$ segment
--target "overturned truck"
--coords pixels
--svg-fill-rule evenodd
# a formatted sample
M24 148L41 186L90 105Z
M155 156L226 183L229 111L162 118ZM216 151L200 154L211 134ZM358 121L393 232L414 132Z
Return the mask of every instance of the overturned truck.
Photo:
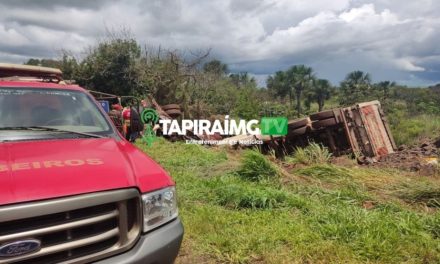
M308 117L300 119L289 121L288 126L288 135L280 137L262 137L264 143L262 147L263 152L267 152L273 149L278 157L292 152L298 147L305 147L311 142L319 143L329 148L333 155L338 156L346 154L354 154L362 160L374 161L376 159L394 152L397 148L379 101L373 101L358 104L348 107L334 109L312 114Z

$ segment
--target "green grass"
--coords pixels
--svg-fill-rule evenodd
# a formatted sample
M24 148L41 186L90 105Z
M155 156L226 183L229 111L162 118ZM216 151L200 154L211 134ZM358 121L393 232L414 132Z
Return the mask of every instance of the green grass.
M177 263L407 263L440 263L440 214L434 206L428 212L420 206L426 199L413 203L411 199L416 199L420 193L430 193L440 186L439 178L425 179L426 183L419 183L420 179L398 171L336 166L327 164L315 164L297 169L286 175L274 163L254 152L229 153L222 149L175 143L159 140L150 148L139 142L138 146L161 164L175 179L178 191L180 215L185 227L185 238ZM366 202L374 206L365 207Z
M419 204L421 203L429 207L433 207L440 208L440 187L433 185L428 182L421 181L416 184L402 184L401 188L396 191L396 195L402 199L409 203Z
M278 177L279 173L276 168L266 157L256 150L244 150L242 160L242 165L238 171L238 175L245 179L253 181L258 181L269 180Z
M350 172L349 170L344 168L326 164L317 164L312 166L305 168L297 170L297 173L302 175L315 177L316 178L320 178L327 179L331 180L337 178L347 178L351 177Z
M330 159L332 155L331 154L327 148L319 144L312 142L306 147L304 148L296 148L296 149L292 156L287 157L286 161L289 163L299 163L307 165L325 163L329 162Z
M247 181L233 175L222 177L210 180L210 183L206 185L215 193L214 203L232 209L244 209L248 208L255 209L295 208L301 209L307 206L307 201L304 199L285 190L278 188L269 182L263 183L256 183Z
M397 145L405 144L406 145L412 145L416 143L419 139L424 138L431 138L434 136L440 136L440 117L432 115L420 115L412 117L404 118L398 118L399 122L393 122L393 120L390 120L392 133ZM389 118L393 118L392 116Z

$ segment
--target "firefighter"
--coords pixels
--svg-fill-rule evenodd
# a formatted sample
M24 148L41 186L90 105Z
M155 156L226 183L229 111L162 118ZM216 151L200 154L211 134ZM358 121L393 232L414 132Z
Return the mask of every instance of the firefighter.
M122 116L122 112L121 110L123 109L121 105L117 104L113 104L111 107L111 111L109 112L109 116L116 127L121 134L123 134L124 133L123 128Z
M126 139L130 141L130 142L134 142L140 135L140 132L143 131L144 126L143 125L141 121L140 116L136 109L133 107L127 107L123 110L122 114L124 122L124 131Z
M123 124L123 134L124 134L126 139L129 140L130 140L131 129L130 126L130 120L131 114L130 107L124 107L123 112L122 110Z

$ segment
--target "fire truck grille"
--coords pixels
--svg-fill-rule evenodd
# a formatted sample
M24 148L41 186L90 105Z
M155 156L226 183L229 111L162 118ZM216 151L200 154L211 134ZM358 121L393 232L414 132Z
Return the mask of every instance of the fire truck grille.
M14 205L0 207L0 248L7 246L11 243L28 240L36 240L41 242L41 249L14 256L0 256L0 264L7 263L31 264L66 263L87 263L111 256L127 250L134 245L139 236L141 228L141 210L139 193L133 189L101 192L58 199Z

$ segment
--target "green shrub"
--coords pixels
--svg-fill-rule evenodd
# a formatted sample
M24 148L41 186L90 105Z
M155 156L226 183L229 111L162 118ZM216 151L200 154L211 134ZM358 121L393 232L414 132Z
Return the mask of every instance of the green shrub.
M258 181L271 179L275 177L279 176L279 172L275 165L268 160L264 155L259 152L255 150L246 150L243 154L242 163L240 168L237 173L240 176L245 179L253 181Z
M332 156L328 149L320 144L315 143L311 142L307 147L303 148L296 148L296 149L291 159L288 159L288 162L295 162L307 165L315 164L326 163L330 160L331 156Z

